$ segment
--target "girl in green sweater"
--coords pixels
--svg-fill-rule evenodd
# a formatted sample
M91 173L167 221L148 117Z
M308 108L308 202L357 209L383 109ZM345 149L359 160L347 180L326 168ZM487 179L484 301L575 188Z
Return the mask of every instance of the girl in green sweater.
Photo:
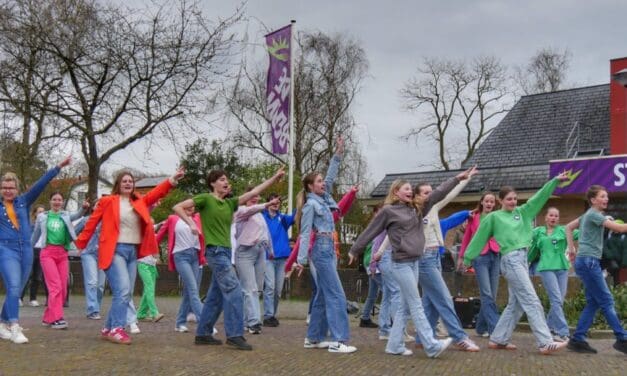
M536 227L533 231L533 243L528 255L529 262L534 262L539 258L537 269L550 302L550 309L547 316L547 323L555 341L564 342L568 341L569 329L563 311L563 304L568 282L568 271L571 265L566 257L567 242L566 237L566 231L564 226L559 225L560 212L556 207L549 207L545 217L545 225Z
M501 260L501 271L508 283L509 301L490 337L488 347L494 349L502 349L513 350L517 347L510 342L513 331L522 314L526 313L527 317L541 354L549 354L565 347L567 342L554 342L549 329L545 320L543 308L531 282L528 272L527 251L532 242L532 222L557 186L559 182L567 179L567 175L562 173L547 183L523 205L517 207L517 192L511 187L502 187L499 193L500 209L489 214L482 220L478 230L469 245L464 256L464 264L469 266L474 258L480 254L490 237L494 237L500 246Z

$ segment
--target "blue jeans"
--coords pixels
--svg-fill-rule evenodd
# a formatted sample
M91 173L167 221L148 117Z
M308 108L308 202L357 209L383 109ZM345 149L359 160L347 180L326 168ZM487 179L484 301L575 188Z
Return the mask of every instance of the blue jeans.
M264 310L264 318L266 319L276 316L279 302L284 284L286 258L281 258L279 259L267 259L265 269L263 294Z
M315 267L311 261L311 259L309 259L309 271L310 277L311 295L308 308L308 315L311 315L314 300L317 293L316 271Z
M603 277L599 259L587 256L576 257L575 264L575 270L584 285L586 300L586 305L581 313L576 329L573 335L573 339L583 342L586 338L586 334L593 322L596 312L600 309L609 325L612 329L616 338L620 340L627 340L627 331L623 328L615 310L613 297Z
M500 261L499 254L490 251L485 255L481 255L472 261L472 265L475 271L475 275L480 291L480 310L477 319L476 328L477 334L492 333L499 319L498 309L496 303L499 282L500 270Z
M518 249L501 256L501 270L508 283L508 288L509 298L508 303L491 335L490 340L498 344L506 344L510 342L512 334L523 313L526 313L528 321L539 348L553 341L550 331L545 320L544 311L528 274L527 253L527 249Z
M267 245L264 241L252 246L239 245L235 257L235 265L242 289L244 300L244 322L247 327L251 327L261 324L261 312L259 299L263 286L265 267L265 257Z
M104 270L112 290L112 300L111 307L107 316L105 327L111 329L120 327L124 327L134 321L133 317L137 317L132 301L132 297L137 271L137 245L133 244L119 243L116 246L112 262L109 268Z
M569 330L563 310L563 304L566 293L568 281L568 270L553 270L551 271L543 271L539 272L542 279L545 290L549 298L550 304L550 309L547 315L547 322L549 329L561 336L569 336Z
M194 313L196 317L200 317L203 307L199 296L198 281L200 273L198 257L198 250L194 248L190 248L173 254L175 266L183 284L183 294L182 298L176 319L176 328L187 323L187 315L190 310Z
M81 255L81 259L86 303L86 316L95 313L100 313L100 308L104 291L106 276L104 271L98 269L98 261L97 254L90 252L83 252Z
M337 260L335 252L333 238L326 236L316 236L311 256L311 262L315 267L316 272L317 291L312 306L310 321L307 332L307 338L315 342L324 341L328 330L333 341L344 342L349 340L349 323L346 298L337 271Z
M391 252L386 251L380 260L378 267L381 272L382 299L379 314L379 336L389 336L391 331L393 319L397 311L402 305L402 299L400 293L400 289L397 283L393 277Z
M376 301L380 289L381 283L381 277L380 273L375 273L370 275L369 276L368 284L369 282L368 294L363 306L361 320L370 320L370 316Z
M2 278L6 293L6 297L0 315L0 321L12 323L18 322L19 314L19 300L24 287L27 282L32 268L33 260L33 249L25 246L20 240L7 240L5 241L0 241L0 274Z
M219 246L207 246L205 252L207 263L212 272L211 275L211 282L206 296L197 327L197 335L200 336L212 335L215 324L224 308L224 327L227 338L243 336L244 326L243 319L244 315L243 310L243 295L241 286L231 262L231 249Z
M444 324L454 341L459 342L469 337L463 329L460 321L456 313L451 295L443 279L441 272L441 267L440 254L438 249L433 250L427 249L423 255L419 260L419 285L421 286L423 295L422 300L424 311L431 328L435 328L439 316L441 316ZM419 336L416 336L416 343L420 343Z
M433 337L433 330L428 322L423 309L418 289L419 271L419 259L408 262L398 262L392 261L392 275L399 286L402 300L403 308L396 311L394 321L385 351L389 353L399 354L405 352L404 334L406 310L408 310L417 332L428 356L434 356L440 349L440 343Z

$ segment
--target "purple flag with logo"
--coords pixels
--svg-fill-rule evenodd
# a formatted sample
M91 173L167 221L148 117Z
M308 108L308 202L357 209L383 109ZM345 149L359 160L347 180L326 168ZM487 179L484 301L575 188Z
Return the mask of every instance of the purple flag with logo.
M267 100L266 105L271 128L272 140L272 151L276 154L286 154L288 151L290 119L290 102L291 68L290 63L291 45L291 24L278 30L266 35L266 46L269 53L269 66L267 80Z
M608 192L627 192L627 155L615 155L617 156L604 157L589 159L581 159L554 161L550 161L550 176L553 177L564 171L568 174L568 180L559 184L554 194L578 194L585 193L590 185L601 185L605 187Z

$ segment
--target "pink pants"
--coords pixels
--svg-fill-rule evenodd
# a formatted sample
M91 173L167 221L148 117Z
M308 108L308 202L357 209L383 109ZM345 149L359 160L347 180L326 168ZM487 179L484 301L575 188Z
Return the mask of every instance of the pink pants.
M40 262L47 288L48 288L48 303L43 316L43 321L47 323L52 323L63 318L64 314L63 309L63 305L67 296L67 287L69 272L69 261L67 252L63 246L57 245L48 245L40 251Z

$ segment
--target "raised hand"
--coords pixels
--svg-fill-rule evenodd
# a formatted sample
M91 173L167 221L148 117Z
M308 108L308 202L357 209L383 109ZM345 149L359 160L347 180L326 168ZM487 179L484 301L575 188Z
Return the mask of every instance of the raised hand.
M61 161L58 165L59 168L62 168L70 164L72 159L72 156L70 155L69 154L66 158Z
M172 176L171 179L177 182L183 178L185 174L185 167L181 166L180 165Z
M336 142L336 154L341 155L344 153L344 146L345 142L342 136L340 135L338 135Z

